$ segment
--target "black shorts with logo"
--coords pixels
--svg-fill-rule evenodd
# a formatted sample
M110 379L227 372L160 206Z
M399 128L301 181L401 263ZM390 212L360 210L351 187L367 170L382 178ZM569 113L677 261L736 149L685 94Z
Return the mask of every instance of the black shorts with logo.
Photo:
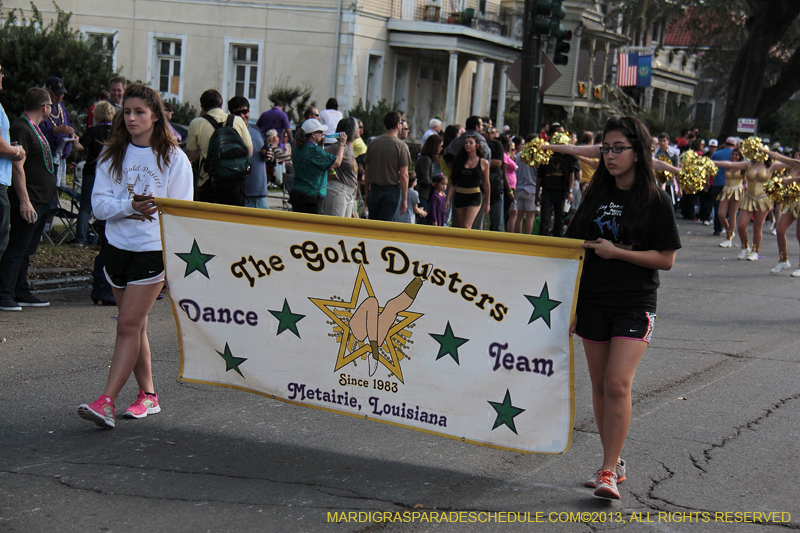
M643 341L649 343L652 337L656 315L655 311L650 309L601 307L589 304L583 304L579 302L576 309L577 322L576 327L576 334L586 341L596 343L607 343L613 338L623 338Z
M104 271L107 279L112 286L119 289L124 289L128 284L147 285L163 282L164 278L164 267L162 251L155 251L135 252L119 249L109 244L103 250L105 261Z

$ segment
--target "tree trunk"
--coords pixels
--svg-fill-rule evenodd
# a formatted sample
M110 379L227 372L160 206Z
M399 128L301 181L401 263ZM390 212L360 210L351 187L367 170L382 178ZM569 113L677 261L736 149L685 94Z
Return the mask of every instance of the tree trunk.
M800 57L796 52L787 66L782 72L779 81L772 87L764 87L764 78L768 56L771 49L782 37L800 13L800 2L785 0L764 0L753 6L746 26L749 31L748 39L741 50L730 74L726 99L725 113L720 132L721 137L734 134L738 118L759 118L777 110L800 86Z

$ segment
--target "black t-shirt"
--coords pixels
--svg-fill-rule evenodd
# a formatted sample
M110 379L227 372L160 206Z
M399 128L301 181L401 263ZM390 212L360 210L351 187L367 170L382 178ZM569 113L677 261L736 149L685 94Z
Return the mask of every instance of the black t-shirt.
M80 138L80 142L86 151L86 163L83 171L84 175L93 176L96 170L97 161L104 147L103 144L109 137L111 130L111 124L101 124L87 129L84 135Z
M569 175L575 173L576 168L580 168L578 162L574 156L566 154L553 153L550 158L548 164L541 166L537 172L538 179L540 179L542 184L542 189L549 191L569 192Z
M56 179L53 173L47 170L42 147L38 137L24 116L20 116L11 126L9 132L11 141L16 141L25 150L26 156L24 167L28 196L32 204L49 204L56 198ZM9 187L10 194L16 194L14 187ZM52 154L50 160L52 165Z
M587 248L579 294L579 302L605 307L620 308L634 308L655 311L657 302L657 289L660 283L658 271L620 260L608 260L600 258L593 250ZM587 240L605 239L626 246L632 245L622 240L620 234L626 205L630 203L632 191L615 188L607 200L603 202L592 218L588 235L579 235L576 226L571 223L565 237ZM681 249L680 237L675 221L670 198L664 191L659 190L659 194L648 210L648 238L646 242L634 244L632 249L636 251L656 250L660 251ZM587 205L582 203L579 212Z

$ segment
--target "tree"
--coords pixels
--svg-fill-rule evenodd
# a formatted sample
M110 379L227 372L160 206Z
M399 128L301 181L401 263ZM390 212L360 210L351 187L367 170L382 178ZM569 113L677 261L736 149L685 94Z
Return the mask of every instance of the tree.
M746 10L742 12L728 13L731 18L743 17L745 41L742 47L736 52L735 61L729 73L726 91L726 107L721 129L724 135L735 131L737 119L741 117L756 118L766 117L774 113L800 89L800 3L795 0L749 0L742 3ZM726 4L720 0L713 0L717 6L707 5L702 10L718 9L715 16L720 16Z
M386 131L383 120L385 115L389 112L396 110L399 104L397 101L391 104L385 99L379 100L376 105L372 105L368 102L364 103L359 99L357 106L348 112L348 116L357 118L363 122L364 126L364 131L362 136L365 140L376 136L383 135Z
M302 124L303 120L303 114L307 108L316 106L316 101L312 100L313 91L313 87L307 84L303 86L289 86L289 78L280 77L268 94L269 100L273 102L280 101L284 103L284 112L288 115L289 119L293 124L298 126Z
M714 85L716 96L724 97L726 105L721 131L723 136L735 133L737 118L765 118L774 113L800 89L800 0L685 0L678 2L671 0L624 0L609 12L609 26L614 27L621 23L624 34L631 36L631 45L648 45L653 37L651 25L665 27L678 23L678 28L689 32L692 37L692 51L700 54L704 78L717 80Z
M62 78L69 92L64 101L77 126L83 127L84 121L79 119L95 100L98 92L107 88L109 79L115 75L108 52L100 42L82 39L79 32L69 28L71 14L63 11L56 5L56 18L46 24L36 6L32 2L30 19L15 9L5 12L5 21L0 30L0 60L6 73L0 98L10 119L14 120L24 109L23 98L27 88L43 86L48 77L55 76Z

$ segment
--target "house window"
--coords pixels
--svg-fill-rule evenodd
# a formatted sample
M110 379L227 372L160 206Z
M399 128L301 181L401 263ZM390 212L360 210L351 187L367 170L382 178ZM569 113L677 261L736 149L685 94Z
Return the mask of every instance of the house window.
M82 40L88 44L92 49L101 51L106 56L108 64L112 69L116 69L116 50L119 40L119 35L117 29L94 27L81 27L80 31Z
M91 47L97 47L104 52L110 65L113 67L113 59L115 46L113 34L95 33L86 33L86 39Z
M257 100L258 68L258 61L259 49L258 45L233 45L232 49L233 53L234 78L234 90L235 96L243 96L251 100Z
M174 40L164 40L160 39L156 41L158 82L158 90L163 94L168 94L178 96L180 92L182 50L182 42Z

